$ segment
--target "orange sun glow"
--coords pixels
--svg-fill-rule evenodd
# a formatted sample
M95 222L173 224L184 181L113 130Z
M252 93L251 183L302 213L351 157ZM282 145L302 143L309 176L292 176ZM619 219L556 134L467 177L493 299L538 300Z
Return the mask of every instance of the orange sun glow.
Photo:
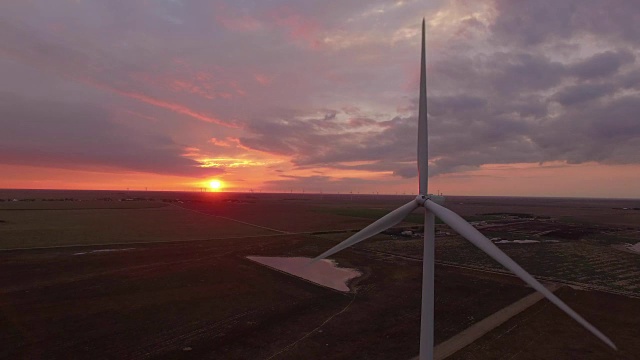
M213 180L209 182L209 185L211 189L216 190L216 191L221 189L223 185L223 183L219 180Z

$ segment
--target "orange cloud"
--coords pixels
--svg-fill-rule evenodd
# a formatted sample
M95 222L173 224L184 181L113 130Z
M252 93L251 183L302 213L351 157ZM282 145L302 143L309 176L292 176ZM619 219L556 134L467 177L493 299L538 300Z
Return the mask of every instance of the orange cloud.
M231 145L229 142L222 140L214 138L211 138L210 141L212 144L223 147L230 147Z
M164 101L141 94L137 93L119 90L110 88L113 91L121 95L156 106L181 114L186 115L199 120L224 126L234 128L240 128L237 124L225 121L219 119L190 109L183 105Z
M153 174L140 172L109 170L75 169L67 169L49 168L38 166L10 165L0 164L0 172L3 176L0 180L0 188L9 189L63 189L86 190L122 190L126 189L135 190L177 190L181 191L188 190L194 190L200 187L193 184L194 177Z
M223 147L238 148L252 153L259 154L266 154L277 158L281 158L281 155L257 149L253 149L246 146L242 144L238 137L228 137L224 139L210 138L209 142L215 145Z
M214 99L217 97L210 85L205 85L201 86L191 83L187 81L178 80L174 80L171 84L172 90L182 92L186 92L197 95L201 96L208 99Z

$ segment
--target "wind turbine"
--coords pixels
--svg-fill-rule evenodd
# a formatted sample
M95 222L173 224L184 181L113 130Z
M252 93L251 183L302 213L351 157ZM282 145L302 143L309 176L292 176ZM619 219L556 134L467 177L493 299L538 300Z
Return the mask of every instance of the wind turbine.
M339 244L316 257L313 262L323 259L379 233L399 223L413 211L421 207L425 208L424 223L424 244L420 347L419 360L433 360L434 338L434 265L435 215L454 230L481 250L508 269L541 294L602 341L615 350L616 346L610 339L579 315L533 277L464 219L455 213L441 205L444 201L444 197L428 193L428 142L427 119L426 80L425 32L425 22L423 18L422 27L422 40L420 90L418 124L418 153L419 193L414 200L394 210Z

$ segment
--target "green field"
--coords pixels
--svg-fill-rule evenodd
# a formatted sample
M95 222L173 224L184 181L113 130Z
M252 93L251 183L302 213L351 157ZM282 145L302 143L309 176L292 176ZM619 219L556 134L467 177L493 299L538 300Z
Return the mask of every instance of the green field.
M344 267L359 269L363 275L349 284L352 293L337 293L249 261L246 256L316 256L408 200L404 198L306 196L305 201L287 201L291 195L154 194L160 201L98 201L108 195L85 193L80 201L5 201L0 203L0 249L102 244L94 248L40 249L34 251L1 251L0 286L4 300L0 313L14 315L5 319L0 333L2 343L13 344L0 351L0 358L413 358L418 353L423 239L379 234L331 257ZM587 201L563 201L565 208L547 207L548 199L454 199L448 204L470 221L489 221L478 225L487 236L505 239L536 239L542 242L497 245L527 270L541 279L640 296L640 255L629 252L625 244L639 242L640 228L595 221L579 225L555 220L562 216L606 215L606 220L622 211L615 208L623 205ZM518 279L488 270L505 270L445 225L437 225L435 329L437 344L529 293ZM595 291L580 291L574 300L592 297L576 310L610 334L625 354L638 354L635 336L621 337L637 328L637 300ZM547 317L551 322L522 336L526 343L543 333L558 339L559 344L546 348L535 358L575 358L575 356L554 356L569 340L587 338L564 331L575 323L555 325L559 313ZM423 214L418 210L397 227L420 228ZM601 344L592 341L571 348L589 354ZM506 219L500 214L532 215L552 218L524 220ZM509 342L488 352L484 358L500 358ZM513 323L493 338L513 337ZM481 342L482 348L492 349L491 342ZM73 193L57 196L81 199ZM519 318L517 325L530 323Z
M388 209L380 208L349 207L329 207L331 208L324 207L316 210L319 212L349 217L372 219L373 222L393 210L393 208ZM424 221L424 214L420 211L417 210L405 218L403 223L418 224L422 225ZM441 220L436 218L436 223L441 224Z
M351 236L353 231L337 232L341 229L359 229L390 211L396 204L389 201L341 203L335 200L327 199L317 205L293 204L276 199L265 198L250 204L215 201L180 205L195 207L199 211L192 211L162 202L143 201L25 201L0 203L0 249L8 249L76 245L197 240L266 235L274 235L279 233L256 226L198 212L209 212L251 223L297 232L314 232L323 238L338 242ZM535 238L534 233L557 229L565 232L586 231L578 239L532 244L500 244L500 248L534 275L590 284L612 290L640 293L640 255L622 251L625 244L640 241L635 227L586 227L559 222L534 221L524 224L481 230L487 236L511 239ZM452 235L438 237L436 243L436 256L439 261L467 266L502 270L501 266L442 224L438 230ZM354 248L422 258L422 238L397 238L387 235L378 235L358 245ZM494 220L498 213L546 215L539 207L502 207L483 205L476 208L477 212L461 211L468 220ZM418 210L399 225L410 226L423 223L422 214ZM612 215L620 211L600 206L602 213ZM536 238L541 240L554 240L558 236L553 233ZM583 205L567 213L584 211ZM549 208L549 213L558 212L558 208ZM451 202L452 207L461 206L459 202Z
M110 208L102 209L29 210L0 210L0 249L6 249L91 244L173 241L239 237L276 234L275 232L226 219L202 214L173 206L117 209Z
M74 201L59 201L61 200L51 201L38 200L36 201L0 201L0 210L14 210L18 211L25 210L69 210L92 209L131 209L154 208L169 206L167 203L156 201L104 201L96 200Z

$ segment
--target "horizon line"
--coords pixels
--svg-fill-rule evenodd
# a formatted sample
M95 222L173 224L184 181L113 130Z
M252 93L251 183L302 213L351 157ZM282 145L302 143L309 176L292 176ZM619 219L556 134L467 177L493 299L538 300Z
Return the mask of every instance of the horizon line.
M123 192L133 192L140 193L149 192L180 193L225 194L270 194L275 195L279 194L312 195L346 195L369 196L408 196L415 197L415 195L408 193L398 194L400 193L372 193L334 192L317 192L313 191L307 192L266 191L222 191L197 191L201 188L193 188L193 190L172 190L118 189L62 189L40 188L0 188L0 192L3 191L76 191L81 192L100 191ZM520 198L565 199L583 199L587 200L591 199L612 200L629 200L640 201L640 197L636 198L630 197L577 196L529 195L475 195L451 194L441 193L444 195L452 197L474 197L497 198Z

